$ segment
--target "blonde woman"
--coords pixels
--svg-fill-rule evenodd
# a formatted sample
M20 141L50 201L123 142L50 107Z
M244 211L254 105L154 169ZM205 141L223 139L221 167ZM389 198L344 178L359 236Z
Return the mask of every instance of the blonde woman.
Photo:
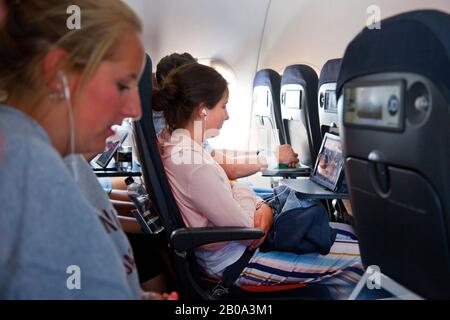
M5 0L6 13L0 28L0 134L3 148L0 166L0 299L139 299L144 296L140 288L132 251L116 217L115 212L88 166L77 154L103 151L106 137L112 135L111 126L122 122L125 117L139 118L141 114L137 85L144 62L144 51L140 37L141 23L131 9L118 0L41 0L11 1ZM67 9L73 5L79 6L81 29L69 29Z

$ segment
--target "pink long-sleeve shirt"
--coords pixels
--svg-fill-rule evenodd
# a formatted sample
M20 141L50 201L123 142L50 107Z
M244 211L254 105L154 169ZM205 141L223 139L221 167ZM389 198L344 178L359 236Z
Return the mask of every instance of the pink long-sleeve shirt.
M171 134L165 129L158 136L161 157L164 165L166 174L175 199L187 227L229 226L240 227L254 227L253 217L257 203L262 200L247 186L238 183L230 182L224 170L200 145L190 138L189 133L185 130L178 130ZM229 265L238 260L245 250L246 242L226 242L220 244L204 246L197 249L196 254L199 263L208 274L220 276L223 270Z

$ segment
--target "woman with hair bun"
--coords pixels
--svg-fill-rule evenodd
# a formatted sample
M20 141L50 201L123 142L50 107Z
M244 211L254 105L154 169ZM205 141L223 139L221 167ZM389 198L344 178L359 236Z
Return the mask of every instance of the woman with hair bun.
M227 83L219 73L212 68L199 64L188 64L174 70L164 80L163 86L154 93L153 109L163 110L167 126L158 136L161 156L170 185L184 222L187 227L253 227L262 229L265 233L265 237L249 242L230 241L199 247L195 252L197 260L205 273L223 281L224 272L236 263L246 266L238 270L238 277L231 280L239 286L277 285L291 283L316 283L331 288L331 294L339 292L349 294L363 272L359 252L358 244L351 232L351 228L341 224L334 226L338 234L327 255L322 255L317 252L298 254L292 252L264 251L260 249L273 223L273 215L272 208L254 193L248 186L230 181L222 167L201 147L204 140L218 134L224 122L229 118L227 111L228 92Z

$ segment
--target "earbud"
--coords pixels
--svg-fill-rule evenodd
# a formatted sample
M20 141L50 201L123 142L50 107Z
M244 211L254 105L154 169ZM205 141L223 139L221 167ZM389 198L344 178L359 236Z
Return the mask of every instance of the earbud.
M63 85L63 90L64 96L66 99L70 99L70 91L67 78L65 74L62 70L59 70L58 72L58 76L60 79Z
M205 108L202 109L202 113L206 118L207 114L207 109Z

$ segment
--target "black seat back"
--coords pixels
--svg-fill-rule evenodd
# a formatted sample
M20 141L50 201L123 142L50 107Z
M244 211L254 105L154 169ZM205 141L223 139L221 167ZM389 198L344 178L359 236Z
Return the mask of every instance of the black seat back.
M274 146L285 143L285 138L282 123L279 97L280 93L280 83L281 77L276 71L269 69L262 69L257 72L254 78L253 87L253 111L257 137L256 138L257 149L273 149Z
M382 21L380 30L363 30L348 46L345 53L337 85L345 166L363 262L365 266L377 265L381 271L412 291L426 298L450 298L450 292L450 76L450 16L442 12L426 10L402 14Z
M152 92L151 77L152 63L150 57L147 55L145 68L139 84L139 89L142 108L142 116L140 120L135 123L136 137L136 141L140 156L140 160L142 168L144 181L148 191L152 198L157 209L163 220L169 236L172 231L184 225L173 197L165 175L164 167L160 158L158 148L156 141L156 136L152 119Z
M150 196L154 205L162 220L166 231L167 242L170 247L170 236L176 230L185 226L183 221L166 176L164 167L160 157L155 131L152 119L152 92L151 79L152 61L147 55L145 68L141 79L139 83L139 89L142 108L142 116L140 120L135 123L136 144L138 148L144 181L146 189ZM204 291L200 288L194 287L199 281L199 268L192 252L183 252L181 257L177 257L173 250L169 250L177 278L177 283L181 292L189 295L190 298L208 298L208 295L200 295Z
M310 67L306 65L291 65L284 70L281 81L281 107L283 122L283 126L285 130L286 142L291 145L294 151L298 153L302 165L312 167L314 166L321 142L318 114L317 99L317 90L318 80L316 72Z
M324 65L319 76L318 93L319 120L322 139L326 132L339 133L338 124L337 102L335 90L342 59L330 59Z

